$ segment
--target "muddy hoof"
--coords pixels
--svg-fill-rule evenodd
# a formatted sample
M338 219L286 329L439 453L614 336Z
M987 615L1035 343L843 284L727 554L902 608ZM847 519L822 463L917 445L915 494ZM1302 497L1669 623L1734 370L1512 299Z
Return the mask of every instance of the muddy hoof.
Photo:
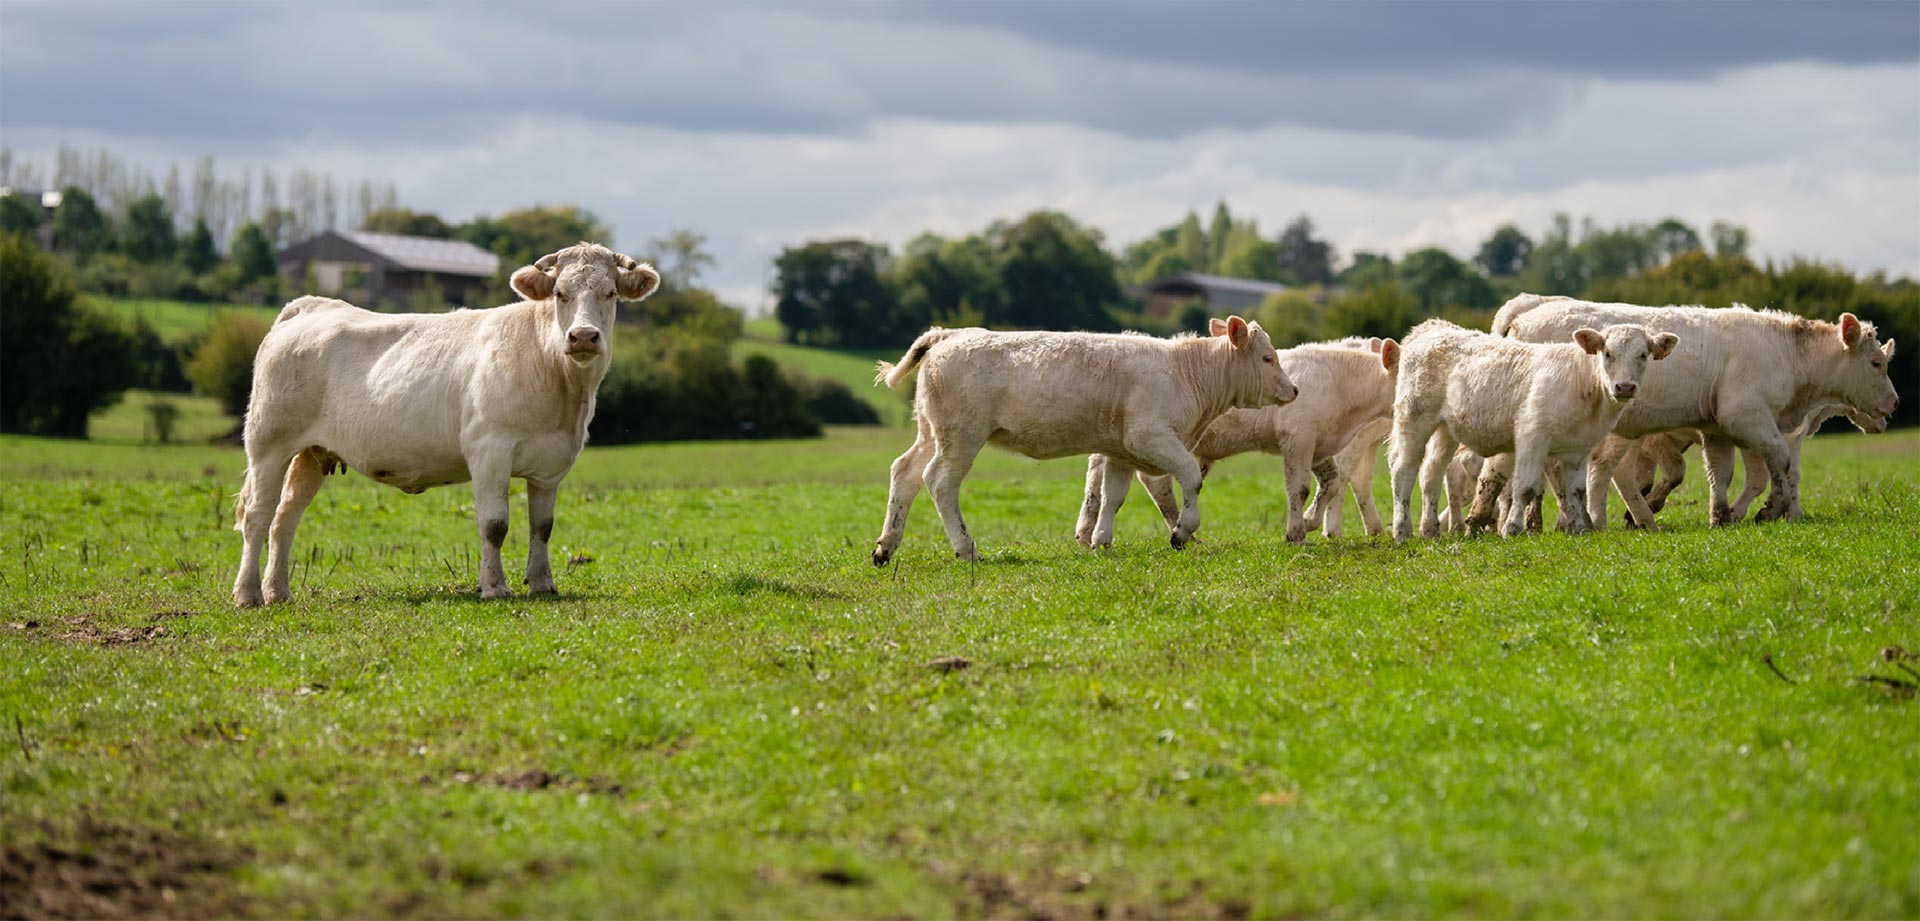
M881 567L888 564L892 554L884 549L876 547L872 553L872 563L877 567Z

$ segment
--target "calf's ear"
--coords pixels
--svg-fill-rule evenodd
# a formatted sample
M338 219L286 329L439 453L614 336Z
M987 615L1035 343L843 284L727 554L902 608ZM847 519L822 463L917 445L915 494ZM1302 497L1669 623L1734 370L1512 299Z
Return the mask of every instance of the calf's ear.
M1218 318L1210 318L1208 328L1209 336L1214 337L1222 336L1227 334L1227 322Z
M661 284L661 276L651 265L640 263L625 255L619 255L618 260L617 294L622 298L633 300L640 300L655 292Z
M552 296L556 278L555 264L557 260L557 254L549 254L542 257L530 266L525 266L515 271L509 280L513 289L529 300L541 300Z
M1863 328L1858 318L1848 311L1840 316L1838 323L1840 337L1844 345L1849 348L1854 347L1861 341Z
M1401 352L1400 346L1395 340L1388 338L1379 341L1379 351L1383 367L1390 373L1397 370Z
M1245 320L1237 315L1231 315L1226 322L1227 337L1235 348L1244 348L1250 340L1249 324Z
M1581 348L1589 354L1599 354L1605 347L1605 337L1595 329L1582 327L1574 332L1572 338Z
M1662 360L1669 356L1677 346L1679 339L1677 335L1670 333L1663 333L1653 339L1651 351L1651 357L1655 360Z
M1891 360L1894 354L1896 340L1889 339L1883 344L1882 349L1886 359Z

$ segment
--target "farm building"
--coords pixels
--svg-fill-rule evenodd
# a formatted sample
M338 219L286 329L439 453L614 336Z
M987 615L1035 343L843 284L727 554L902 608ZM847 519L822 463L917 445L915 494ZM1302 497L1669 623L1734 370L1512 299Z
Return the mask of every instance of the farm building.
M1257 309L1269 295L1287 291L1289 286L1275 282L1195 273L1177 273L1131 288L1127 293L1141 301L1143 316L1163 319L1170 318L1185 304L1196 300L1204 302L1211 314L1244 313Z
M279 271L301 288L311 271L314 292L339 295L368 308L406 308L419 292L437 284L444 304L478 306L483 287L499 270L498 256L464 241L368 232L328 231L281 250L277 257Z

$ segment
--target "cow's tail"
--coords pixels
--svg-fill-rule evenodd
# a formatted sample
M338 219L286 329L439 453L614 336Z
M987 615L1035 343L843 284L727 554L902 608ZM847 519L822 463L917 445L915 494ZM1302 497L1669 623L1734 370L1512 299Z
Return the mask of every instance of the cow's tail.
M251 465L249 465L239 492L235 497L234 510L235 519L234 530L239 531L244 531L245 516L252 475Z
M898 365L884 361L877 362L874 383L878 385L883 383L890 388L896 388L913 375L922 360L933 346L963 331L961 330L934 327L921 335L909 348Z
M1512 298L1499 309L1493 321L1491 331L1494 336L1506 336L1512 325L1518 317L1545 302L1567 299L1563 296L1546 296L1527 293L1523 293Z

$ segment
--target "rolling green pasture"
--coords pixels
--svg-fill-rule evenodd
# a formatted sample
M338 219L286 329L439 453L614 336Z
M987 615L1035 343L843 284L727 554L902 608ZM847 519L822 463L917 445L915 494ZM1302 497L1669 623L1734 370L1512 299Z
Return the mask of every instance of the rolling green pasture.
M279 307L194 303L162 299L109 297L90 295L86 298L94 307L131 320L136 318L144 320L167 342L176 343L209 331L216 316L223 313L234 312L257 317L263 322L271 323L279 311Z
M1083 465L984 454L962 495L984 561L954 562L924 495L892 567L870 566L891 461L909 432L841 430L813 442L589 448L562 494L554 540L559 599L477 602L471 495L457 487L409 497L354 476L332 478L303 523L293 604L242 613L227 606L239 544L229 516L243 461L233 450L0 439L0 806L8 916L75 904L96 914L947 917L1600 916L1920 916L1920 717L1907 670L1882 650L1920 646L1920 434L1820 436L1806 447L1805 521L1707 530L1698 464L1656 531L1392 543L1360 536L1286 544L1276 459L1234 459L1207 485L1201 543L1177 552L1139 491L1122 511L1116 550L1098 555L1071 542ZM524 554L523 504L508 544Z
M875 364L877 360L898 361L904 349L850 350L832 350L792 345L782 341L779 324L767 317L747 322L745 336L732 344L732 355L737 361L753 354L766 355L781 365L797 369L810 376L837 380L851 389L854 394L874 407L885 426L908 427L911 423L911 407L905 395L874 385Z

